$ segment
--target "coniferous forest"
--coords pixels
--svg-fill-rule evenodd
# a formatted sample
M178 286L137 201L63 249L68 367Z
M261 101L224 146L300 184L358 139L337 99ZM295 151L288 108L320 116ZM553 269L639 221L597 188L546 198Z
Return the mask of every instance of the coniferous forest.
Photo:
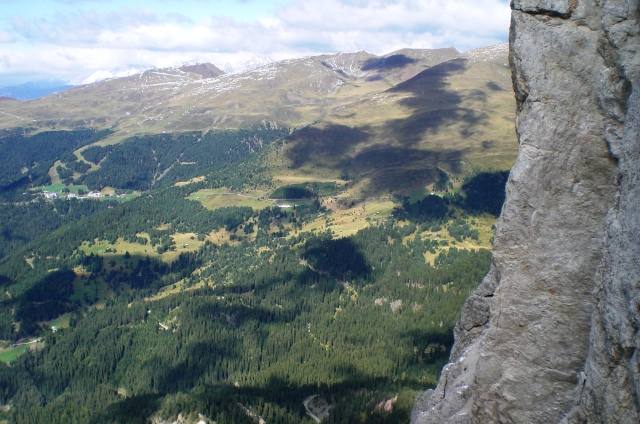
M392 217L370 221L368 226L344 238L324 227L308 229L310 222L330 222L333 212L322 205L322 197L336 194L335 183L292 185L274 190L270 197L304 199L294 207L255 208L236 206L208 209L188 197L203 189L270 187L271 181L262 173L264 156L256 152L289 130L208 134L160 135L83 149L84 160L101 166L94 172L69 153L106 135L89 129L64 135L66 141L34 158L24 153L22 167L7 168L2 177L7 201L0 205L0 287L0 338L11 344L31 343L0 372L0 418L10 423L135 423L182 418L217 423L314 423L305 406L315 396L330 408L322 423L407 423L415 394L434 386L447 359L462 304L490 269L490 249L457 248L429 234L445 227L455 241L478 240L474 217L498 213L504 198L505 174L481 173L465 182L470 197L463 192L427 196L417 201L399 199ZM125 203L92 200L10 201L34 182L30 177L41 161L50 167L60 159L59 176L94 187L146 190L137 198ZM9 133L0 146L10 145L8 137L32 140L22 133ZM199 175L206 177L185 186L172 184ZM214 242L210 234L227 234L225 242ZM187 242L176 242L178 235L190 235ZM42 134L54 143L58 135Z

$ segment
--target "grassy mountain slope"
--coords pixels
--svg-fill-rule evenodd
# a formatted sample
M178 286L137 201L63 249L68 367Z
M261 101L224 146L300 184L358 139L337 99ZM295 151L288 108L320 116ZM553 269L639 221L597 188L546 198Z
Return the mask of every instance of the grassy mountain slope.
M293 133L279 146L272 146L268 161L270 174L278 185L296 182L349 180L346 191L342 195L348 197L362 197L393 193L407 195L417 190L432 190L441 178L441 169L457 178L478 169L510 169L517 153L516 138L512 121L515 106L507 61L507 45L475 50L432 67L384 91L371 94L351 103L332 108L324 118Z
M73 89L30 102L0 101L0 127L34 126L40 128L111 127L121 138L139 132L203 130L215 128L248 128L265 121L288 127L305 125L318 119L331 107L350 101L372 91L380 91L414 75L424 69L455 56L457 52L453 49L417 50L391 54L395 59L387 60L365 52L320 56L274 63L249 72L211 77L204 77L191 68L151 70L125 78L112 79Z

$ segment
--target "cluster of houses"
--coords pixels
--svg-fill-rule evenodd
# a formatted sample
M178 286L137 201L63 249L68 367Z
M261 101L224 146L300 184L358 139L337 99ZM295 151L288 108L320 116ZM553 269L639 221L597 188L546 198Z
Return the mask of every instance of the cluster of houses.
M57 192L53 192L45 191L41 194L47 199L52 200L60 198L73 199L82 199L95 198L99 198L104 197L102 193L98 191L91 191L87 194L81 196L75 193L60 194ZM106 193L105 197L122 197L122 198L126 197L126 194L122 194L114 196L107 194Z
M43 194L44 197L48 199L56 199L59 197L58 194L59 193L53 192L44 191Z
M98 198L102 197L102 193L98 192L91 191L86 195L81 196L75 193L66 193L66 195L62 193L45 191L41 194L47 199L52 200L62 198L71 199L75 198L77 199Z

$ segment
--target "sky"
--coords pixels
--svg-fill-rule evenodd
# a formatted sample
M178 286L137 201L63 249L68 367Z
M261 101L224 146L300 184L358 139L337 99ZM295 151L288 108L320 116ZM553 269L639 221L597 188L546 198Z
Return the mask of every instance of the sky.
M380 56L402 48L425 48L454 47L461 51L507 41L510 13L508 0L0 0L0 87L42 78L58 79L71 84L87 83L101 78L131 73L138 69L175 66L183 63L210 62L223 69L227 63L235 66L258 55L278 60L321 54L365 50Z

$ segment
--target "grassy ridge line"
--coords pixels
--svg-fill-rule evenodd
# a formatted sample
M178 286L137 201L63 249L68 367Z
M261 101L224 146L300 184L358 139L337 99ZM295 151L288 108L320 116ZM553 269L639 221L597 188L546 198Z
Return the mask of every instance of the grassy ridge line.
M371 68L371 62L381 59L368 53L340 54L284 61L239 75L225 75L204 80L200 75L182 73L169 69L161 73L145 72L139 75L105 81L77 88L30 102L3 102L3 109L11 115L0 115L0 127L22 126L22 121L12 115L31 121L36 125L60 128L84 126L115 127L121 135L130 136L147 132L153 133L216 129L243 128L268 122L297 127L313 122L333 108L360 98L369 93L383 91L427 68L457 55L455 49L425 50L406 49L392 56L402 60L381 62ZM165 89L172 84L174 89Z

